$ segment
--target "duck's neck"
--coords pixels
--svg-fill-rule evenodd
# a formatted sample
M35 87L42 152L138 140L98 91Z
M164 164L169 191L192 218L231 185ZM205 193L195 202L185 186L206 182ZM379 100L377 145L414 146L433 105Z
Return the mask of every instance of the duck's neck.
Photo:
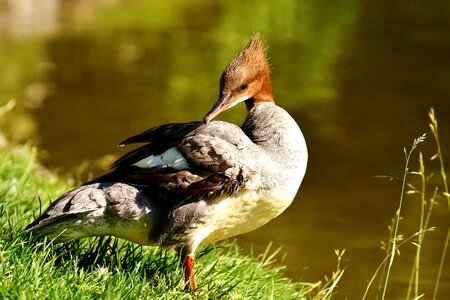
M279 131L280 125L283 127L284 120L280 114L279 110L283 110L280 107L276 106L274 102L265 101L267 102L253 102L248 112L247 117L242 127L243 130L246 134L254 143L264 147L268 147L270 148L273 143L275 146L277 137L273 133Z
M248 113L256 104L260 103L270 102L274 103L274 99L270 82L270 78L268 74L265 74L262 78L262 83L261 90L253 97L245 101Z
M246 119L242 127L242 129L255 145L257 155L259 162L260 172L267 174L266 178L276 177L278 179L274 181L268 180L269 184L275 184L290 180L292 176L296 176L301 179L305 171L307 159L307 152L305 140L295 120L282 108L270 102L264 102L260 103L256 103L253 108L249 111ZM265 156L268 160L263 160Z

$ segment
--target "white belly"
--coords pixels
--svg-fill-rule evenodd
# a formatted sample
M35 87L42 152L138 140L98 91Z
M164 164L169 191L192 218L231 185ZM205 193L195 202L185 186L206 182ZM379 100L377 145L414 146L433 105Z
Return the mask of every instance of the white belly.
M253 191L243 190L232 196L219 198L215 203L210 206L211 217L209 219L209 224L198 233L200 238L204 238L202 242L209 243L217 241L252 231L262 226L283 212L292 202L298 189L298 184L288 189L284 188L283 191Z

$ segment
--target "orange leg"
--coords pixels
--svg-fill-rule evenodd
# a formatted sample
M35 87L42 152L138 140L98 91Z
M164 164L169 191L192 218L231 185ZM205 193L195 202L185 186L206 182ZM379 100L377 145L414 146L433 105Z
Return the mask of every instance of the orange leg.
M193 266L195 261L194 255L187 255L185 259L185 291L189 290L189 281L191 285L191 289L193 290L197 289L197 283L195 278L195 274Z

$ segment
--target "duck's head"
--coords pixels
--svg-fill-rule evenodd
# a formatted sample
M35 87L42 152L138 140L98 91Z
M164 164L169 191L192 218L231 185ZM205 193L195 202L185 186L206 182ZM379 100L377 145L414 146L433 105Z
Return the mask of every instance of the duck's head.
M263 102L274 102L272 92L270 81L270 67L266 55L266 49L258 34L255 34L247 45L227 66L222 74L220 81L220 91L219 98L210 111L205 116L203 120L206 124L220 113L237 104L246 101L247 109L251 109L255 104Z

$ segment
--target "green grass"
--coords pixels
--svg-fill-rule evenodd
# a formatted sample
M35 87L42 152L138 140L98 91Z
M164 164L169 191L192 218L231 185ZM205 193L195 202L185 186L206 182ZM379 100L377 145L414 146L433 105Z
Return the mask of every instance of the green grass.
M420 151L418 157L419 168L415 171L411 170L411 159L413 154L417 149L420 143L425 142L426 133L415 139L409 151L404 148L405 160L405 164L398 207L394 217L390 226L388 226L389 236L388 241L382 243L382 248L385 252L385 257L370 279L362 299L366 299L376 279L378 278L379 284L375 291L375 299L386 299L387 295L388 287L391 282L390 274L394 267L394 260L400 253L400 248L406 245L411 244L416 248L414 258L411 265L411 270L407 287L405 294L405 299L420 299L424 297L431 297L431 295L425 295L421 290L422 283L420 275L421 273L421 260L423 248L427 246L425 237L428 232L434 231L435 227L429 227L429 222L434 208L439 200L445 200L449 209L449 218L450 216L450 197L443 155L438 132L438 122L435 115L434 109L430 109L429 114L430 121L429 125L436 147L436 153L430 160L438 160L439 170L437 179L431 180L435 175L431 172L426 171L423 154ZM400 222L403 218L402 213L402 208L406 195L418 195L420 213L417 222L417 232L407 238L401 233ZM443 242L439 264L436 267L436 276L434 280L434 287L432 295L432 299L438 299L439 291L439 285L447 256L450 237L450 224L446 232L446 237ZM410 176L419 176L419 184L413 184L414 180Z
M204 247L197 252L196 271L199 287L196 294L183 292L183 268L176 253L155 247L144 247L111 237L93 238L58 244L48 240L36 239L24 233L23 228L53 199L71 187L70 180L59 179L36 162L37 151L34 147L24 146L0 148L0 275L0 299L135 299L139 298L162 299L332 299L339 281L343 274L340 264L344 251L336 251L338 262L336 271L322 283L309 283L292 281L283 277L284 267L274 263L278 250L272 251L269 246L265 253L257 257L250 256L241 250L235 241ZM438 153L432 158L438 161L439 172L426 171L423 154L418 152L418 170L411 170L410 164L413 154L425 139L424 135L415 140L410 150L405 152L405 164L398 208L389 228L389 239L383 245L385 257L372 277L362 298L367 299L370 290L376 299L387 299L392 279L390 275L395 266L395 260L402 247L413 244L416 252L411 263L410 279L405 292L405 299L418 299L424 296L422 290L421 263L422 249L427 247L426 234L434 229L428 225L437 201L447 202L450 211L450 196L434 111L430 110L430 127ZM408 237L403 236L401 223L403 202L408 194L418 198L420 211L416 232ZM448 253L449 228L441 250L441 260L437 266L433 299L438 299L439 285ZM417 175L418 181L412 179ZM374 286L378 279L378 287Z
M255 258L243 253L235 242L226 242L215 248L211 245L197 251L196 271L199 287L197 294L183 292L183 269L175 252L152 247L144 247L114 238L94 238L58 244L48 240L36 239L24 233L23 229L33 218L33 213L39 213L39 202L45 208L48 202L69 188L68 182L55 177L36 163L36 149L27 146L0 148L0 275L0 298L7 299L195 299L331 299L335 286L342 273L339 268L325 284L312 284L292 281L282 277L283 268L273 262L277 252L268 249L265 254Z

